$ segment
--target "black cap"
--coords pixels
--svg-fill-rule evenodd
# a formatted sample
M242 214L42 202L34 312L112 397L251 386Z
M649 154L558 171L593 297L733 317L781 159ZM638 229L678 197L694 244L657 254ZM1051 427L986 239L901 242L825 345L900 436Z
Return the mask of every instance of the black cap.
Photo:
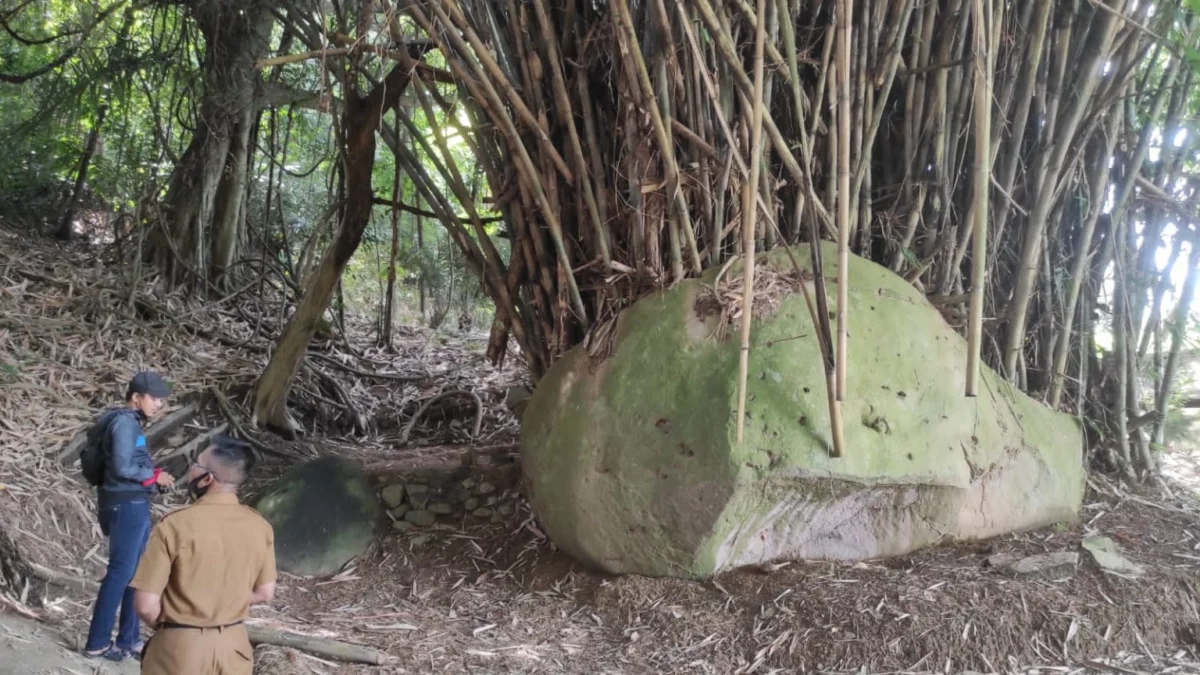
M152 396L156 398L165 399L171 395L171 387L163 377L153 371L144 371L136 374L130 382L127 393L127 400L134 394L140 394Z

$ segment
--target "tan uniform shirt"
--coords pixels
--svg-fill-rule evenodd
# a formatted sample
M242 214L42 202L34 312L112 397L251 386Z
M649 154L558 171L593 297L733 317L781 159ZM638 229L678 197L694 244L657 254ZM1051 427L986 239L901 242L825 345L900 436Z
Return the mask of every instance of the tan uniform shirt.
M154 528L131 585L136 589L163 596L160 621L199 627L225 626L247 618L250 592L256 587L276 580L273 532L271 525L254 510L238 503L235 494L213 493L204 496L191 505L167 515Z

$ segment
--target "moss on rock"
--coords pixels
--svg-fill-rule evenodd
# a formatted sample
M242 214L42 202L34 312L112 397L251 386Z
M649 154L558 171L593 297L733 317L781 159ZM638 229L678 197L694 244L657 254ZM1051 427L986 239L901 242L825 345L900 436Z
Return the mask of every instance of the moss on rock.
M382 508L359 462L330 455L294 467L268 488L254 505L274 528L277 566L288 573L309 576L328 576L337 572L347 562L364 551L374 539L376 527L382 516Z
M843 458L832 458L824 373L811 319L802 295L793 292L779 299L753 323L744 440L735 443L738 336L710 306L716 271L638 301L619 316L610 357L596 364L581 347L564 354L538 385L523 415L523 464L531 503L551 538L570 554L608 572L700 578L740 565L795 558L859 559L898 554L945 540L982 538L1074 518L1083 493L1082 436L1075 420L1036 403L985 367L978 399L964 397L966 343L916 289L885 268L852 255L849 272L849 368L843 414L847 452ZM785 250L761 255L761 265L787 275L793 270ZM825 270L831 299L836 287L832 261ZM806 245L793 249L799 261L810 260ZM725 280L740 272L737 263L725 272ZM824 260L836 260L831 246Z

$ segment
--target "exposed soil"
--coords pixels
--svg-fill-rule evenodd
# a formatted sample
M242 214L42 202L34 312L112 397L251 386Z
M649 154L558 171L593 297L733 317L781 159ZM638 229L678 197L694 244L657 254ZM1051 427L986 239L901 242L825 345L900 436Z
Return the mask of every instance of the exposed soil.
M134 675L140 671L138 662L133 660L115 663L97 659L87 659L80 655L75 645L59 631L36 621L10 613L0 613L0 659L4 673L11 675L47 675L51 673L87 673L93 675Z
M301 632L370 645L390 653L395 662L380 668L338 664L282 648L259 647L256 673L590 673L995 672L1199 672L1196 637L1200 637L1200 509L1187 486L1131 493L1094 477L1079 524L979 544L948 546L894 559L853 564L802 563L733 572L704 583L634 577L613 578L587 571L553 547L520 497L520 467L514 454L515 422L502 405L504 388L522 375L516 363L497 371L484 364L478 338L409 331L394 354L356 344L357 356L327 348L313 362L328 369L365 420L355 420L316 376L300 379L295 405L318 435L292 444L255 433L267 449L302 457L332 452L359 458L381 486L421 469L458 469L476 421L470 397L449 397L412 428L410 443L400 443L404 427L421 403L448 389L472 391L482 404L482 430L473 443L490 450L471 478L490 482L514 511L498 521L464 518L403 532L385 530L371 549L331 580L283 577L275 603L252 610L253 620ZM101 577L107 545L93 522L93 498L74 468L62 469L51 457L91 415L87 407L113 402L127 374L140 367L162 368L184 392L215 386L235 392L249 384L265 362L266 336L234 315L190 306L172 297L152 299L177 320L150 322L120 319L117 308L130 297L120 278L89 261L84 251L20 238L0 225L0 528L15 542L21 557L60 575L96 580ZM32 578L0 590L0 658L13 648L26 672L93 672L68 654L86 631L91 595L60 580L50 585ZM1082 535L1109 535L1147 574L1136 580L1102 572L1082 553L1080 566L1052 575L1018 579L986 565L989 554L1078 551ZM224 420L211 406L168 445L177 445ZM248 490L250 496L287 467L286 461L269 454ZM328 362L374 372L431 374L410 383L368 379ZM160 514L184 502L173 493L157 508ZM40 628L18 613L43 620Z

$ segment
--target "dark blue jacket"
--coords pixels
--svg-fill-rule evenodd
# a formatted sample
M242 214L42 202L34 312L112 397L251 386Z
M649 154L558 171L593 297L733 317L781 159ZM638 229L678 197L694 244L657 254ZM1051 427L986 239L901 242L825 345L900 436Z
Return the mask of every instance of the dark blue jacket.
M113 415L104 442L104 479L98 491L101 503L152 495L154 488L154 483L145 484L155 478L155 470L141 426L139 412L126 407L109 412Z

